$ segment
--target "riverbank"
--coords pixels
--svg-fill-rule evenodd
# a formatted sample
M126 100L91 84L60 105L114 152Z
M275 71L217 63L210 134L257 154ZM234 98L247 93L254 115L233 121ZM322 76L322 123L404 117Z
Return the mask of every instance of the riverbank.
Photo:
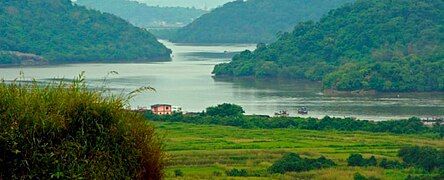
M148 59L144 59L122 60L103 60L81 61L76 60L70 61L47 61L47 60L40 62L28 60L20 62L21 63L11 64L0 64L0 68L7 68L28 67L39 67L58 66L63 65L84 64L123 64L142 63L146 63L167 62L171 62L173 58L169 57L158 57L156 58Z
M275 117L252 115L243 115L238 113L233 115L216 115L208 113L208 108L207 112L187 114L175 113L171 115L157 115L149 111L144 112L145 116L148 120L162 122L177 122L201 125L214 125L231 126L246 129L288 129L315 130L320 131L331 130L347 132L355 132L360 131L378 133L407 134L411 134L424 135L437 138L444 138L444 127L443 123L444 119L440 119L428 124L424 121L418 118L412 118L408 119L373 122L375 121L360 120L352 118L341 118L327 117L321 118L285 117ZM226 114L227 110L214 110Z

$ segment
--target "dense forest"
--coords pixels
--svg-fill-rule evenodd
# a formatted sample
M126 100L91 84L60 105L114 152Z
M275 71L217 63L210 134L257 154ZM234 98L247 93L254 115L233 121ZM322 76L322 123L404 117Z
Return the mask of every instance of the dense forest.
M185 42L222 43L249 43L270 42L275 40L276 34L281 31L289 31L299 22L310 20L317 20L330 10L349 2L353 2L354 0L281 0L277 1L273 0L250 0L246 1L240 0L225 4L221 7L215 9L209 13L202 16L190 24L180 30L169 39L175 42Z
M444 0L418 0L414 1L398 0L360 0L353 4L331 11L317 23L309 21L298 24L292 32L281 34L278 41L268 45L260 44L254 52L246 51L234 57L231 63L217 65L213 72L216 76L229 76L267 78L305 78L318 81L323 81L324 88L339 90L369 90L402 92L409 91L444 91L444 33L443 29L444 21Z
M195 19L208 12L206 11L194 8L176 7L169 7L149 6L145 4L134 1L126 0L77 0L76 3L91 8L116 15L122 18L139 27L149 28L152 27L181 27L186 25L190 23Z
M47 1L29 0L15 1L7 0L0 2L0 51L6 52L10 51L36 54L52 62L77 62L90 61L113 60L119 61L130 60L168 59L171 51L157 41L155 37L148 32L139 28L133 26L124 20L112 15L91 10L75 5L69 0L55 0ZM1 58L7 60L3 63L11 62L9 58Z

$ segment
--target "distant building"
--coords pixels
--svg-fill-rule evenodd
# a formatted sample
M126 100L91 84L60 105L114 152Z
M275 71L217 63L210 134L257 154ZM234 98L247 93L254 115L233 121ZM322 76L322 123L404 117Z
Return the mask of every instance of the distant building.
M151 110L153 114L160 115L171 115L173 112L172 106L167 104L157 104L152 106L151 105Z
M173 113L183 113L183 111L182 107L176 106L174 106L172 107L173 111L172 109Z

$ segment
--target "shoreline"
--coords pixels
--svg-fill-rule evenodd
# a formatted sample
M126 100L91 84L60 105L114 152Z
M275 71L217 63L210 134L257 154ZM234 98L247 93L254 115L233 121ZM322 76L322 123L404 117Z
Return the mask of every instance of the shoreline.
M104 60L84 61L64 61L50 62L42 64L0 64L0 68L9 68L28 67L45 67L52 66L65 65L86 64L125 64L146 63L154 63L167 62L171 62L172 60L171 56L169 57L161 57L150 59L130 60Z
M232 82L245 80L256 81L261 81L265 82L270 81L270 82L281 81L298 82L317 83L320 85L320 93L327 96L353 96L357 97L362 96L373 96L388 95L392 95L396 97L407 94L412 94L433 93L444 94L444 91L408 91L400 92L394 91L388 92L373 90L363 90L365 89L357 90L344 91L332 89L323 89L321 81L317 81L306 79L299 79L279 77L271 78L256 78L252 76L237 77L233 76L225 75L219 75L211 74L212 78L217 81L228 82Z

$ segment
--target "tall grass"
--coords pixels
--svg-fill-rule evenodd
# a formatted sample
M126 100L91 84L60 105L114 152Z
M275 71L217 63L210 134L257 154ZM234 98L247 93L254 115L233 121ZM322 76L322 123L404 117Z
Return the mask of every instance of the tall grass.
M129 97L121 96L105 96L102 92L89 90L85 84L83 76L81 76L69 84L62 81L41 85L36 82L30 83L22 83L15 81L11 83L0 82L0 179L38 179L61 178L112 179L159 179L163 178L164 159L165 155L162 150L162 144L155 131L153 126L147 124L145 118L140 115L129 111L125 109Z

